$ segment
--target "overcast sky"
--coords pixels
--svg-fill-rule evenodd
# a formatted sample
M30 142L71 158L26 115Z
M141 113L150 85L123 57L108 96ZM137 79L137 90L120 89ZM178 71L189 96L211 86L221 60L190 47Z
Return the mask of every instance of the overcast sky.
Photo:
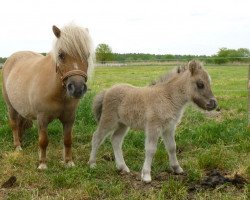
M250 0L143 0L42 0L38 1L34 0L5 0L0 2L0 57L6 57L16 51L23 50L30 50L38 52L50 52L54 38L51 27L54 25L61 27L71 22L89 28L95 47L100 43L106 43L111 47L113 52L122 53L142 53L165 54L182 54L211 55L217 53L220 47L235 48L250 48Z

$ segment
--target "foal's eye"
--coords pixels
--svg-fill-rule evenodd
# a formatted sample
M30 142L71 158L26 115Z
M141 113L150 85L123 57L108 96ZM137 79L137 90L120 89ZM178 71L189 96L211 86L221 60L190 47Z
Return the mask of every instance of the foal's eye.
M196 84L199 89L203 89L204 87L204 83L202 81L198 81Z
M60 60L64 60L65 58L65 54L62 52L61 51L58 55L58 56Z

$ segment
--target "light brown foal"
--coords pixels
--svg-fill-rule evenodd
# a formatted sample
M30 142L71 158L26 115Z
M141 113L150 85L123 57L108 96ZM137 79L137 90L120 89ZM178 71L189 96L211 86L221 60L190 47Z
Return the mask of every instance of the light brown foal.
M195 61L190 61L187 66L180 68L160 79L150 86L141 88L126 84L118 84L98 94L95 98L93 104L93 109L98 125L96 130L93 135L92 142L92 148L89 160L90 167L96 166L96 154L102 142L108 134L112 134L111 141L114 152L116 164L118 169L123 171L130 172L130 171L123 158L122 147L123 140L129 129L130 128L140 130L144 130L146 135L145 144L145 158L141 174L141 177L144 182L151 182L151 166L154 155L156 151L158 139L162 136L167 152L168 150L170 168L177 174L184 172L177 159L176 152L175 133L175 129L182 116L185 106L189 102L193 102L201 108L205 110L212 110L216 108L217 102L211 90L210 77L199 62Z

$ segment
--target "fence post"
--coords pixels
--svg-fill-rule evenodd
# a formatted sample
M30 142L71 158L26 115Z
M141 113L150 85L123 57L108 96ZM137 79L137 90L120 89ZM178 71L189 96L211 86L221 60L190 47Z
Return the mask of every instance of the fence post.
M247 87L248 91L248 127L250 130L250 65L249 63L248 74L248 83Z

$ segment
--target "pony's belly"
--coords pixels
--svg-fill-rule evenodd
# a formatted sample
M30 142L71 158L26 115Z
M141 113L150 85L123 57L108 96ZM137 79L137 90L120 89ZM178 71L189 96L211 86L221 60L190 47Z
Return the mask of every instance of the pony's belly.
M33 110L31 105L29 103L29 95L26 93L25 92L26 90L21 87L23 85L17 78L16 82L13 82L7 81L6 85L7 95L12 107L22 116L28 119L35 119L36 117L36 115Z

